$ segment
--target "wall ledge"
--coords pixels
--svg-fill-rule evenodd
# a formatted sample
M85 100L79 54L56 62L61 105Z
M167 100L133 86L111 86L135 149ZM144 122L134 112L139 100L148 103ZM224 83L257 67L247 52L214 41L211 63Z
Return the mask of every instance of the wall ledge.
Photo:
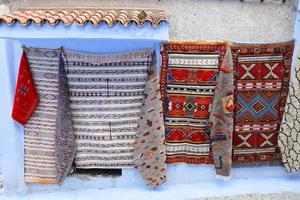
M47 24L40 26L33 24L28 25L24 26L17 24L10 26L0 24L0 38L13 39L64 39L68 38L75 39L125 39L142 40L146 40L167 41L169 38L169 26L167 22L163 22L157 27L152 27L150 23L146 23L142 26L137 26L133 24L125 27L118 23L113 26L108 26L102 23L100 26L96 27L90 24L86 24L86 25L82 27L74 24L70 26L65 26L61 24L54 26Z

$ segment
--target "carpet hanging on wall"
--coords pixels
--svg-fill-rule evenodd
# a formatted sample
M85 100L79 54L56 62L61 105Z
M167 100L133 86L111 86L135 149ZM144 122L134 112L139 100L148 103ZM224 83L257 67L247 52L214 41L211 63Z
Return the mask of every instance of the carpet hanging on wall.
M214 95L213 99L212 108L210 114L210 129L212 141L212 151L217 175L230 176L230 172L232 164L232 146L233 124L234 96L233 98L234 91L233 76L233 65L231 52L230 47L228 47L223 61L220 68Z
M55 153L56 159L57 179L59 183L62 183L69 172L72 166L75 156L76 151L75 146L75 137L73 129L72 118L72 114L70 108L70 103L68 81L66 71L63 58L63 48L60 54L59 64L58 85L59 92L58 94L59 100L58 98L57 115L56 119L55 140Z
M153 63L150 72L149 78L146 84L144 94L144 100L142 108L141 119L138 126L137 133L137 138L135 142L134 153L134 164L137 169L141 174L144 180L148 185L152 187L156 187L166 182L166 152L164 143L165 139L165 133L163 115L162 105L159 82L159 76L157 72L156 66L156 62L153 58L152 63Z
M161 89L163 104L165 123L167 162L168 164L177 163L200 164L213 164L213 158L211 150L211 145L212 139L210 130L209 119L214 94L217 82L220 65L223 63L227 47L227 43L174 43L170 42L163 45L161 54L162 58L161 75Z
M26 48L27 57L39 99L39 103L25 127L24 140L24 147L25 161L24 165L25 169L25 182L32 183L44 183L48 184L61 183L67 174L73 161L74 153L74 142L71 122L68 104L67 82L63 64L60 49L52 49Z
M285 110L279 135L278 145L279 145L282 155L282 161L288 173L289 172L294 172L300 170L300 53L295 64L294 72L295 72L290 84L289 92L287 100L287 104Z
M134 144L137 132L137 127L140 120L142 104L144 99L144 91L146 82L148 78L149 69L152 62L152 48L143 50L117 54L89 54L65 50L66 56L67 75L69 82L70 105L73 117L73 122L74 132L76 136L76 153L75 162L76 168L88 169L91 168L116 168L133 167Z
M235 103L236 101L234 121L235 119L235 126L233 140L233 162L236 164L277 164L280 160L280 153L277 142L279 130L287 98L289 83L290 71L293 49L293 42L270 44L235 44L231 47L233 56L235 79Z
M39 99L34 82L32 78L31 70L30 70L25 50L23 48L23 53L21 59L19 69L18 78L15 95L12 114L12 118L16 121L23 125L25 125L28 121L35 109L39 101Z

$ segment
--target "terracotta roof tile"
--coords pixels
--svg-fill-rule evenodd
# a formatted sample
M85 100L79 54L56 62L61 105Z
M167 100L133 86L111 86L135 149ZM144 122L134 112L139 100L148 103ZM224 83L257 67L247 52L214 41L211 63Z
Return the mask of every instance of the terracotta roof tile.
M97 27L100 23L105 23L110 26L111 26L118 22L122 25L126 26L131 23L135 23L139 26L144 24L145 22L149 22L153 26L158 26L162 21L166 21L166 17L163 11L159 10L125 9L127 10L116 9L112 10L102 9L101 10L95 9L91 9L87 10L21 10L13 12L0 16L0 24L12 25L16 23L19 23L23 25L27 25L33 23L40 25L47 23L54 26L61 22L65 25L70 25L74 23L80 26L84 26L85 24L90 23Z

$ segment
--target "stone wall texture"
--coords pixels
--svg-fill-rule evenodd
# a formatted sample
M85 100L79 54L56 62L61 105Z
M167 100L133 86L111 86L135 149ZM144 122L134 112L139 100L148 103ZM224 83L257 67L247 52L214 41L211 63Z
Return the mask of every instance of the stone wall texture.
M286 41L292 39L296 7L296 0L287 0L286 3L282 3L281 0L266 0L262 3L258 0L244 0L244 3L237 0L112 0L56 0L6 0L10 9L14 10L23 7L53 8L72 7L83 8L81 7L98 8L157 8L162 9L166 12L170 25L170 40L175 41L223 41L262 42L273 42Z

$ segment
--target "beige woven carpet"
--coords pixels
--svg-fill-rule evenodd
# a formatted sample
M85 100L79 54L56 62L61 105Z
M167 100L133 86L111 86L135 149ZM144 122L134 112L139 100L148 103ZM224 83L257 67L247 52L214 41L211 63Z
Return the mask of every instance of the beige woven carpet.
M66 51L67 63L67 73L69 84L70 102L73 118L73 122L74 132L76 136L76 153L75 162L76 168L84 169L97 168L121 168L133 166L133 156L134 144L136 133L141 111L141 107L144 97L144 90L148 75L148 72L151 61L152 49L146 49L137 51L117 54L89 54L78 52Z

